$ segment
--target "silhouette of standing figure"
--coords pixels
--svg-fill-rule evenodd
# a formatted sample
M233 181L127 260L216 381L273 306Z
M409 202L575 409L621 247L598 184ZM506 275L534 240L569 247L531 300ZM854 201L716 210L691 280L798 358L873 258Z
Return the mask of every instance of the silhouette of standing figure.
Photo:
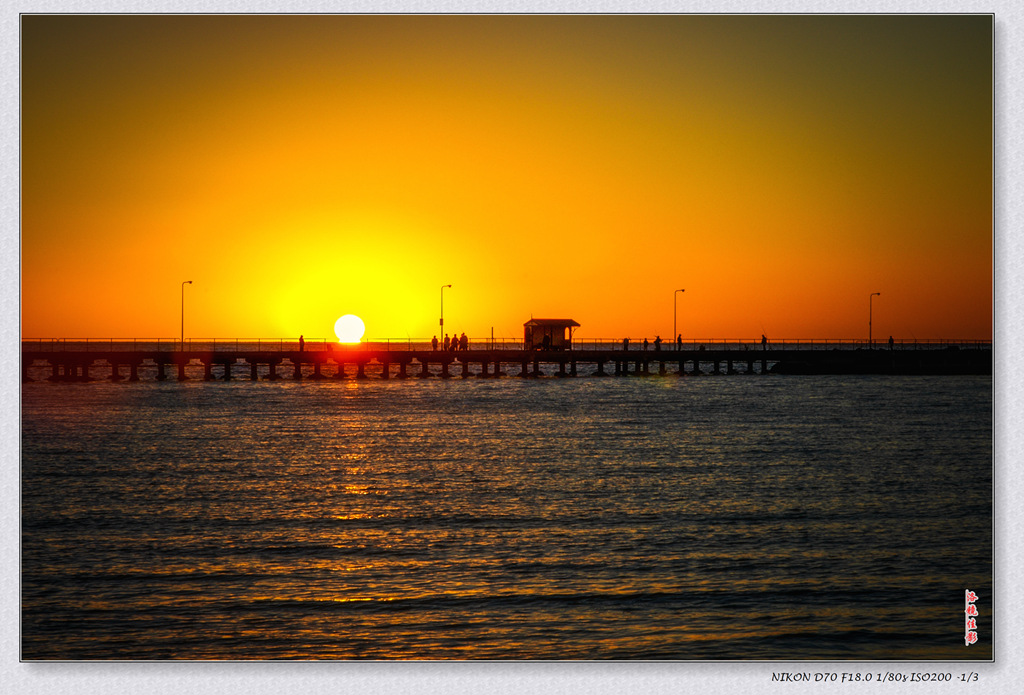
M889 349L893 351L894 345L894 340L892 336L889 336L888 343Z
M299 351L302 352L304 351L304 339L302 335L300 335L299 342Z
M644 338L643 345L643 350L646 351L647 351L649 344L648 339L646 338Z
M463 351L468 351L468 338L464 332L463 332L460 337L459 341L460 345L460 349Z
M438 340L436 335L434 335L431 341L432 349L433 351L437 351L438 347Z
M766 335L762 334L761 341L763 351L767 349L767 340Z
M654 341L654 345L655 349L656 352L660 351L661 345L661 340L660 335L657 335Z
M629 349L629 343L630 341L628 337L623 339L623 350L626 351Z
M682 349L682 343L681 334L677 335L676 343L676 347L677 351L681 351Z
M451 350L450 349L451 340L448 334L445 334L444 340L443 343L443 350L447 352L447 351Z

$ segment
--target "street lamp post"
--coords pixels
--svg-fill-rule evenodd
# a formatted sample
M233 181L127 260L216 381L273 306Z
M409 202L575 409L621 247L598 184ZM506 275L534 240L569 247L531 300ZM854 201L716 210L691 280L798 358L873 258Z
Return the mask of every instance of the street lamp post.
M874 292L869 295L869 349L873 348L872 329L872 301L874 296L880 296L880 292Z
M181 350L184 351L184 284L192 284L191 280L188 281L183 281L181 284Z
M685 292L685 289L678 289L674 291L674 301L673 322L673 326L672 341L675 342L676 341L677 331L676 321L677 315L677 304L676 300L679 292Z
M441 286L440 292L441 296L440 309L440 332L443 336L444 332L443 305L443 290L446 288L450 288L453 286L450 284Z

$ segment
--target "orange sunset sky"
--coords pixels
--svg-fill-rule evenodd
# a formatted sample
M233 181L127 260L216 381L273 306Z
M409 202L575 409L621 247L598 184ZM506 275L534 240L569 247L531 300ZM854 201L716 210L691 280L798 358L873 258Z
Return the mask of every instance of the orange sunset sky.
M185 279L185 336L199 338L329 337L340 314L359 314L371 339L427 339L438 332L440 288L444 284L445 329L480 336L518 337L531 316L575 318L579 337L670 336L678 287L678 326L686 338L866 338L872 291L874 338L990 338L992 334L992 16L29 16L21 23L22 337L27 338L173 337L179 335Z

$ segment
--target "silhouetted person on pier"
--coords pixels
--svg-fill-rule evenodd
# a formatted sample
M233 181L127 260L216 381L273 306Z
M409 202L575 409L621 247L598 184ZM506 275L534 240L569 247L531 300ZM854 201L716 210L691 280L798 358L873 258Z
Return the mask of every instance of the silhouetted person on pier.
M681 351L682 349L682 341L681 334L678 334L676 340L676 347L677 351Z
M443 345L443 349L445 352L450 351L451 340L448 334L445 334Z
M624 351L628 351L629 347L629 343L630 341L628 337L623 339L623 349Z
M763 350L767 350L768 341L766 335L762 333L761 342L762 348Z
M438 347L438 340L436 335L434 335L431 341L432 349L433 351L437 351Z
M894 349L894 340L892 336L889 336L888 343L889 349L892 350Z
M656 352L660 352L661 346L661 340L660 335L657 335L654 341L654 345L655 349Z
M299 351L302 352L304 351L304 338L301 334L299 340Z
M463 352L468 350L468 339L467 335L463 332L460 337L459 342L460 344L460 348Z
M649 344L648 339L644 338L643 345L643 351L647 351Z

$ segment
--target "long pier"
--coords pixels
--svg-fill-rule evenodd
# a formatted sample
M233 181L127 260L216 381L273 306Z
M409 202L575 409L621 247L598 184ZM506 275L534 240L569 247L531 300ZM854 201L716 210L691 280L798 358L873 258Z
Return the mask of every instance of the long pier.
M22 381L48 380L57 382L167 380L268 380L454 378L617 376L669 376L803 374L992 374L992 352L990 344L969 347L951 346L930 349L842 348L812 350L792 348L762 349L758 346L652 350L628 349L527 350L519 349L473 349L462 351L373 349L360 346L342 346L311 350L297 349L260 350L248 349L185 350L165 349L103 349L99 346L77 349L33 349L31 344L22 346Z

